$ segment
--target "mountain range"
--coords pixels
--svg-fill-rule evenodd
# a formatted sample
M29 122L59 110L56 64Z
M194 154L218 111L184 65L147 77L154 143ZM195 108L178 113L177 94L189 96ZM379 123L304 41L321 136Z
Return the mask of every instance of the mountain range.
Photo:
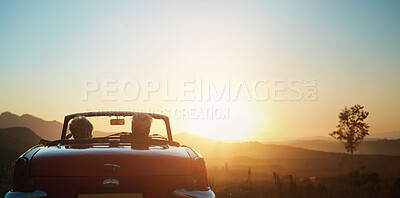
M9 112L4 112L0 114L0 128L19 127L25 127L30 129L38 135L44 139L49 140L55 140L60 139L63 124L55 120L51 121L46 121L42 119L28 114L24 114L20 116ZM104 136L110 134L105 132L97 131L93 131L93 136Z
M38 144L41 138L36 133L29 129L24 127L11 127L9 128L0 128L0 154L2 161L10 161L14 160L28 149L33 146Z
M252 171L257 172L262 172L269 174L276 171L289 174L294 172L298 175L308 176L312 175L322 176L345 173L349 171L350 163L349 155L344 153L343 145L339 142L326 140L306 139L293 141L268 143L252 142L239 142L233 143L218 141L197 136L190 133L179 133L174 135L174 140L192 147L204 156L210 170L217 170L229 164L230 170L237 170L244 173L248 167L252 167ZM49 139L57 139L61 132L62 124L56 121L47 121L27 114L19 116L7 112L0 114L0 148L1 160L14 160L22 153L30 147L38 143L42 137ZM363 155L355 155L356 167L361 167L368 171L399 171L400 163L400 140L386 140L366 140L360 145L358 153Z
M261 143L257 142L227 143L197 136L192 134L183 132L178 134L174 136L174 140L184 144L191 145L199 145L195 148L207 152L211 149L217 145L234 144L238 147L241 145L252 144L252 145L259 144L265 145L286 146L305 149L309 150L329 152L338 153L347 153L343 143L330 137L331 140L325 139L301 139L289 141L273 142L265 142ZM365 139L357 148L354 154L374 154L391 155L400 156L400 139ZM213 155L218 155L218 153L210 152L212 156ZM237 154L241 152L233 151Z
M374 154L395 155L400 155L400 139L374 139L366 138L357 148L354 154ZM292 146L295 147L321 151L330 152L345 153L346 151L343 143L332 138L332 140L299 140L280 142L275 142L275 144Z
M313 150L275 143L244 142L236 143L231 143L213 140L206 138L199 137L189 133L180 133L174 136L174 140L192 147L205 157L208 167L211 171L224 169L227 165L232 169L240 170L242 172L246 171L249 166L254 172L268 174L272 172L279 172L283 174L288 174L295 173L300 176L329 176L339 174L346 174L351 166L351 159L349 154L333 152L329 152ZM360 154L354 156L355 167L365 171L378 172L388 172L393 171L395 172L400 170L400 156L376 154ZM399 147L399 143L397 140L394 146ZM393 145L387 145L388 151Z
M0 114L0 128L19 127L25 127L30 129L40 136L41 137L48 140L55 140L60 138L61 134L62 127L62 123L59 122L54 120L52 121L46 121L42 119L28 114L24 114L20 116L13 114L9 112L4 112Z

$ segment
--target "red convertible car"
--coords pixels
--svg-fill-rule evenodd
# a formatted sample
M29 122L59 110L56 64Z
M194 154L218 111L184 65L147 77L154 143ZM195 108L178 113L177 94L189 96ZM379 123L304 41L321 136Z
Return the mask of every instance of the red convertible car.
M168 116L158 114L148 113L154 120L148 138L140 139L133 138L130 132L130 123L125 125L125 120L130 120L137 112L89 112L66 115L60 140L52 141L41 141L41 145L33 146L16 160L14 170L13 187L11 191L7 193L6 198L21 197L76 197L81 198L104 197L113 198L130 197L134 198L149 197L216 197L208 185L205 162L201 155L189 146L181 145L173 140ZM95 137L88 139L71 139L69 124L75 117L86 117L92 123L95 129L94 133L101 130L102 137ZM105 135L103 129L110 129L113 134ZM165 130L165 136L160 134L154 130ZM154 122L159 121L163 125L158 125ZM99 121L107 120L106 124Z

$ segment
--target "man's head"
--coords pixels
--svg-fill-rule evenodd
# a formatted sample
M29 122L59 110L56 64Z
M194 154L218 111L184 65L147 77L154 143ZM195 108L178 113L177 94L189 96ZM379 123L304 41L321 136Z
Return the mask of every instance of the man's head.
M89 120L88 120L84 117L75 117L71 122L69 126L71 132L75 140L76 139L88 139L92 138L93 125L91 124Z
M141 138L147 138L149 134L152 122L152 117L146 113L135 113L135 114L132 118L132 134L134 137Z

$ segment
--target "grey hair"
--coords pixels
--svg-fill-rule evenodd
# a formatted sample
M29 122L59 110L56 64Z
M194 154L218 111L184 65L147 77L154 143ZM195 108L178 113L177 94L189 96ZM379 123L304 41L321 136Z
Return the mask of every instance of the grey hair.
M152 117L146 113L135 113L135 114L132 118L132 125L131 127L133 135L144 138L148 137L150 130L152 122Z
M71 122L69 126L69 128L75 140L76 139L84 139L91 138L92 136L93 126L90 122L89 120L88 120L84 117L75 117Z

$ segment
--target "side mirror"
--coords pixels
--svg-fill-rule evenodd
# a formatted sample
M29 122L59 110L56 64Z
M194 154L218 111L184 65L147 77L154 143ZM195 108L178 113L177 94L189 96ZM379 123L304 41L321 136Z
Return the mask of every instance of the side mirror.
M110 125L124 125L125 124L125 120L123 119L111 119L110 121Z
M49 140L42 139L39 141L39 145L47 146L50 142Z

